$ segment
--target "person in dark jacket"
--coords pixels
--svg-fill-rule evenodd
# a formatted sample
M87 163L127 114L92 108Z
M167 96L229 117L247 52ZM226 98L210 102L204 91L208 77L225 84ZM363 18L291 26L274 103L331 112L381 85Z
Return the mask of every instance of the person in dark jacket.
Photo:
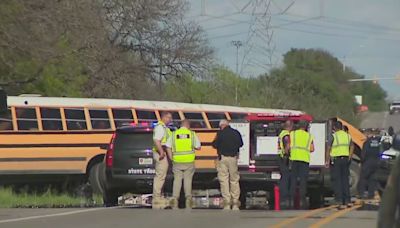
M400 193L399 195L400 189L400 157L397 157L388 179L386 187L383 194L382 200L380 204L378 216L378 223L377 228L389 228L400 227ZM399 151L400 151L400 135L394 135L393 140L393 149Z
M217 132L216 138L214 140L212 144L215 149L216 147L218 154L218 158L217 165L218 177L220 184L222 197L223 197L224 210L230 210L232 205L232 210L239 210L240 203L239 199L240 195L239 176L237 160L239 155L239 150L243 145L241 134L236 130L230 127L228 120L221 120L219 124L221 130Z
M360 175L360 179L358 187L359 198L365 198L365 192L368 188L368 193L367 198L370 199L374 198L374 195L377 185L375 177L376 170L378 169L378 164L381 151L381 138L378 136L371 134L373 133L368 133L368 138L364 143L363 148L361 154L361 162L362 166Z

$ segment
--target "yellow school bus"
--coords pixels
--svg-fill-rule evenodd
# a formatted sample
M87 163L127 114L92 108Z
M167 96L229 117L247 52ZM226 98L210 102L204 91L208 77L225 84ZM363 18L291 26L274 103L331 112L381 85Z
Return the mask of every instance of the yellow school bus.
M202 150L197 153L197 157L204 157L196 161L197 168L215 168L216 151L211 147L220 119L226 119L231 120L242 119L249 114L255 113L280 116L301 115L301 111L269 109L248 108L229 106L181 103L175 102L110 99L85 98L45 97L27 95L29 96L7 96L8 112L0 118L0 175L1 183L20 183L50 181L80 181L89 179L94 188L98 185L99 174L98 165L102 162L108 144L115 129L120 126L131 123L147 123L151 124L159 120L161 111L167 110L172 113L174 122L189 118L202 143Z

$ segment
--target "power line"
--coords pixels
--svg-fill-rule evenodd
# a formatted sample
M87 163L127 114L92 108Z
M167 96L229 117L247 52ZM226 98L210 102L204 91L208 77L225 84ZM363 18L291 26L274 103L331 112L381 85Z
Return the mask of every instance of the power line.
M312 34L319 35L329 36L340 37L344 37L356 39L367 39L368 37L358 35L354 34L339 34L323 32L310 31L302 29L295 29L283 28L283 26L291 25L299 23L304 23L305 25L305 22L314 20L319 19L319 17L315 17L309 18L310 17L301 20L295 21L288 20L289 22L284 24L280 24L271 26L270 28L273 29L279 29L283 30L299 32ZM224 18L229 15L224 15L224 17L218 17L216 16L206 15L213 18L212 19L217 19L234 22L236 22L228 25L226 26L228 27L233 25L236 23L241 24L239 23L244 23L248 24L253 25L253 23L249 21L240 20L228 18ZM248 32L238 32L240 33L235 33L223 35L215 36L208 39L217 39L224 38L230 36L235 36L247 33ZM387 38L374 38L372 39L378 40L389 41L398 42L399 40ZM322 25L315 25L319 27L324 26ZM225 26L216 26L222 28Z
M292 20L281 18L276 18L276 20L279 20L289 22L289 23L278 24L277 26L281 27L294 24L302 24L306 26L321 28L330 29L341 30L354 32L371 33L376 32L376 30L372 30L367 28L364 29L360 28L353 28L334 25L325 24L319 24L307 22L309 21L318 19L322 19L318 17L313 17L315 18L310 18L302 20ZM388 31L386 32L396 33L400 33L400 30L399 32L395 31ZM325 23L324 22L324 21L319 20L319 22Z
M337 21L337 23L346 24L353 24L354 26L358 26L362 25L363 26L376 28L388 30L400 31L400 28L390 27L381 25L371 24L359 21L355 21L351 20L337 18L335 17L331 17L329 16L324 18L332 20L335 21ZM336 22L331 22L334 23Z
M396 33L400 33L400 28L391 27L367 23L363 22L344 19L326 16L320 17L322 16L311 17L297 14L287 13L281 14L270 14L273 16L292 16L297 17L304 18L304 21L319 19L327 19L320 22L339 25L350 27L354 29L355 26L357 30L360 30L360 25L365 27L366 29L370 29L375 31L378 29L395 32ZM247 21L238 20L227 18L233 16L241 14L250 16L254 16L259 14L254 14L238 11L240 12L235 12L223 15L217 16L210 15L208 14L203 16L211 17L206 19L198 21L200 23L208 21L217 19L237 22L238 23L246 23L251 24L251 22ZM295 21L279 18L275 19L288 21L292 24L302 23L303 20ZM345 30L350 28L343 28L332 26L326 26L329 27L336 28ZM325 26L323 25L309 24L315 26Z
M208 38L209 40L218 39L224 38L226 37L230 37L246 34L247 32L247 31L245 32L231 33L229 34L221 35Z
M235 12L231 13L218 16L214 16L209 14L201 15L203 16L210 17L203 20L198 21L198 23L201 23L206 22L211 20L220 19L222 20L226 18L226 17L230 17L235 15L242 14L239 12Z
M233 22L242 23L246 23L251 25L252 23L250 21L246 20L240 20L228 18L225 17L232 16L240 13L235 13L233 14L229 14L220 16L206 15L205 16L210 18L207 18L207 19L200 21L197 22L200 23L201 23L205 21L214 20L223 20Z
M212 30L219 29L229 27L240 24L248 23L245 21L239 21L241 22L237 22L229 24L222 25L209 28L205 28L202 30L206 31L210 31Z
M321 19L328 19L323 22L334 24L338 24L350 27L355 27L360 28L360 26L369 27L375 29L381 29L390 30L398 32L400 31L400 28L390 27L381 25L371 24L363 22L350 20L337 18L328 16L323 16L325 17L321 17ZM303 18L309 18L309 16L302 15L290 13L286 13L286 14L279 15L279 14L275 16L291 16Z
M323 36L334 37L348 38L357 39L366 39L369 37L357 35L339 34L324 32L318 32L301 29L285 28L280 25L274 25L270 27L273 29L283 30L297 32L311 34ZM226 38L225 37L242 35L247 33L247 31L245 32L232 33L228 34L220 35L208 38L211 40L214 39ZM372 38L370 39L378 40L394 42L400 42L400 40L394 39L385 38L381 38L377 37L378 38Z
M338 34L322 32L318 32L305 30L299 29L294 29L284 28L276 26L272 26L273 28L281 30L284 30L297 32L311 34L323 36L334 37L348 38L359 39L368 39L369 37L364 36L352 35L342 34ZM372 38L370 39L377 40L387 41L394 42L400 42L400 40L383 38Z

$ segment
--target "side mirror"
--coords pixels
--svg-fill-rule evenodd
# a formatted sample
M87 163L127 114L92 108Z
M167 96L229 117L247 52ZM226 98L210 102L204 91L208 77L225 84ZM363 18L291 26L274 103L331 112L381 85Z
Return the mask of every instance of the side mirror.
M394 134L393 139L392 148L396 150L400 151L400 135L399 133L395 135Z

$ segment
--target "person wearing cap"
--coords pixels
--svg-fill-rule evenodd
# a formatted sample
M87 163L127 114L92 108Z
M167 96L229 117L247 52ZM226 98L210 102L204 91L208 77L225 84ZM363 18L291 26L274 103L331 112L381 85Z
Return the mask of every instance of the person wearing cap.
M172 198L171 203L172 209L178 209L178 202L182 186L182 179L184 183L184 191L186 200L185 203L186 209L192 209L192 182L193 176L195 172L195 150L200 150L201 144L199 139L194 131L190 130L190 120L182 120L180 128L172 133L172 136L167 140L166 145L169 158L173 161L173 172L174 176Z
M283 207L288 207L289 205L289 182L290 178L289 161L290 139L290 131L291 131L293 127L293 123L291 120L287 120L283 125L283 129L280 133L278 138L279 158L279 165L281 177L279 182L279 186L281 198L281 203Z
M295 194L297 186L297 182L299 182L300 206L301 208L306 209L307 207L306 197L307 185L309 171L310 155L314 150L313 137L308 131L308 122L304 121L299 121L299 129L294 131L290 132L290 166L291 170L290 185L290 192L291 204L294 205Z
M336 121L333 125L334 132L331 138L328 143L328 148L326 152L326 164L328 167L330 163L333 177L333 182L335 198L335 204L340 208L338 209L343 209L347 206L352 206L351 202L350 187L349 181L350 171L350 165L354 147L351 136L343 130L343 126L340 121Z
M218 177L220 184L221 192L223 199L223 206L224 210L239 210L240 203L239 199L240 195L240 188L239 181L240 177L237 162L239 154L239 150L243 145L241 134L236 130L230 127L228 120L221 120L219 124L220 128L212 144L213 147L217 149L218 156L217 167Z

